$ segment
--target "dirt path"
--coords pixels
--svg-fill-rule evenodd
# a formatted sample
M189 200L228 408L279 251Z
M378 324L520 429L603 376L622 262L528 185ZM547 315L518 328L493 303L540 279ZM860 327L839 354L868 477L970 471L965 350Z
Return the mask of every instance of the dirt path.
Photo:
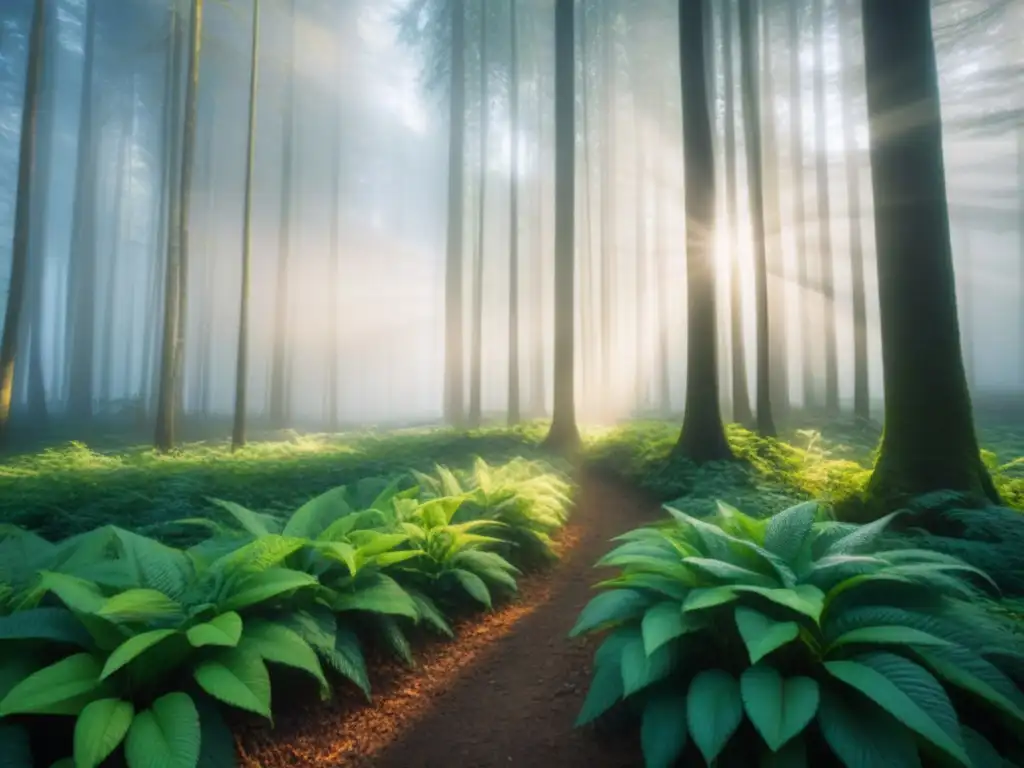
M301 766L361 768L482 768L529 765L539 768L623 768L642 765L636 742L599 739L591 729L575 730L573 724L587 691L595 642L566 638L580 610L594 593L590 586L602 576L592 564L609 549L610 538L651 519L654 510L622 489L590 476L583 481L574 515L562 538L565 546L561 562L550 571L522 580L519 600L456 628L456 641L431 644L417 654L418 669L409 671L391 667L380 671L374 682L374 706L356 706L350 702L293 713L272 732L249 734L242 740L243 764L254 767Z

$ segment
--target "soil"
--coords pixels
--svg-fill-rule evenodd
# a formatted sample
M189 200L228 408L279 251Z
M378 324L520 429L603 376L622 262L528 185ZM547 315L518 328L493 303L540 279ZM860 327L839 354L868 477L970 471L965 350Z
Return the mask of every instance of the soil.
M606 575L592 566L609 549L609 539L652 519L657 509L631 492L598 477L583 477L573 518L560 537L561 559L553 568L522 578L516 600L455 626L456 639L429 642L416 649L417 667L412 670L387 662L372 666L373 704L367 705L356 696L338 695L335 702L279 715L275 729L247 729L237 737L242 764L251 768L310 766L338 768L481 768L530 765L536 768L624 768L643 765L637 738L600 736L593 728L573 728L589 686L596 640L567 638L579 612L593 595L592 585Z

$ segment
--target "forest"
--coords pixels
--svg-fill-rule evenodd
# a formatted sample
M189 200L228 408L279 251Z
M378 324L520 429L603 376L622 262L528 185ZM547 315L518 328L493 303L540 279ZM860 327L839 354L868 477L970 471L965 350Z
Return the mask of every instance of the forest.
M1024 768L1024 4L1022 0L0 0L0 768L562 767Z

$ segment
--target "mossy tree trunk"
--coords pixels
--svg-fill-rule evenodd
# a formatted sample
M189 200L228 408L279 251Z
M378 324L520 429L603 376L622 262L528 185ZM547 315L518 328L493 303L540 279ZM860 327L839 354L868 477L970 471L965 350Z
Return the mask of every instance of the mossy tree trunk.
M980 456L961 351L944 168L939 91L929 0L862 0L868 106L885 396L885 423L879 457L866 492L871 508L881 514L912 496L941 489L978 493L998 502L998 495ZM917 119L894 130L893 117L904 112L912 104Z
M556 119L555 184L555 294L554 329L554 391L552 424L544 443L549 448L562 451L572 451L579 445L580 439L575 413L574 347L575 291L574 281L575 262L575 223L574 200L576 127L575 122L574 0L555 0L555 113Z
M685 194L687 269L688 336L686 401L682 431L674 450L678 455L700 462L733 458L726 438L719 408L719 389L717 359L715 269L713 251L714 231L715 185L710 96L708 92L705 45L707 32L705 21L705 0L679 0L679 14L684 158L686 163Z

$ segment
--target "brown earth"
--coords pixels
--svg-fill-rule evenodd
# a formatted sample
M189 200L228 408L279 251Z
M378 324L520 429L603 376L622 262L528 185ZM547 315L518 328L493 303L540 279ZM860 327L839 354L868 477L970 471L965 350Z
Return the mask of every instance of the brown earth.
M417 669L409 670L392 663L375 664L370 674L375 698L370 706L351 696L338 696L336 702L280 716L275 729L246 730L237 737L243 765L253 768L300 766L363 768L482 768L531 765L535 768L624 768L643 765L637 740L625 737L601 738L591 728L573 729L589 685L595 641L566 637L580 611L593 594L592 585L604 575L591 566L610 548L609 539L653 518L652 506L620 488L596 477L584 477L572 520L561 536L562 558L553 568L521 579L519 597L496 610L455 626L456 640L432 641L417 649Z

